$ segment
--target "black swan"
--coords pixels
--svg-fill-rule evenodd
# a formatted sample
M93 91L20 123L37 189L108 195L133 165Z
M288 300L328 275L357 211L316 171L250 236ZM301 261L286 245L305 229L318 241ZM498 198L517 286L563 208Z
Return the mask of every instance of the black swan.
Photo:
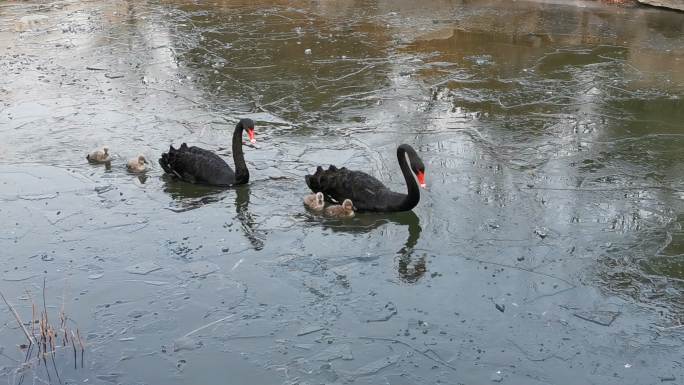
M325 205L324 196L322 192L316 192L318 193L306 195L304 198L304 204L310 209L315 211L319 211L323 210Z
M327 216L339 218L349 218L355 216L353 202L349 199L345 199L341 205L333 205L325 208L325 213Z
M390 212L408 211L412 209L418 204L420 197L419 186L411 173L415 174L421 187L425 189L425 167L422 161L413 148L407 144L402 144L397 149L397 157L408 188L408 195L391 191L375 178L363 172L349 170L343 167L339 169L332 165L326 170L319 166L314 175L306 175L305 180L310 189L315 192L323 192L328 199L332 198L339 203L347 199L352 199L355 208L359 211ZM409 162L405 159L408 154Z
M196 147L189 147L184 142L178 150L171 146L169 152L162 154L159 163L165 172L187 182L198 183L220 186L229 186L245 184L249 182L249 173L244 158L242 147L242 133L246 129L251 143L256 143L254 136L254 122L250 119L241 119L235 127L232 140L232 153L235 165L235 173L223 159L211 151Z

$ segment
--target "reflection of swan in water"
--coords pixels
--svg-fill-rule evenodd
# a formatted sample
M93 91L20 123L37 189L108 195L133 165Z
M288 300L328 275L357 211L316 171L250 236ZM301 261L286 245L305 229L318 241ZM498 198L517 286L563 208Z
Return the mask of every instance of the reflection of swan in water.
M219 202L234 191L235 193L235 203L236 217L240 223L244 233L255 250L261 250L264 246L263 235L256 229L257 223L254 217L249 211L250 195L251 195L249 185L241 185L232 190L226 190L221 188L203 185L184 183L174 183L171 178L164 176L163 179L171 182L165 184L164 189L174 200L168 209L175 212L183 212L195 209L208 204Z
M164 182L164 192L168 193L174 200L168 209L175 212L183 212L195 209L201 207L206 204L218 202L224 199L229 192L228 190L206 185L183 183L174 183L172 178L165 174L162 178Z
M142 174L136 175L136 177L139 181L141 184L145 184L148 178L148 176L144 173L140 173Z
M342 220L336 219L324 220L323 226L335 232L360 233L367 233L375 229L388 223L393 223L400 226L406 226L408 229L408 235L403 247L396 252L398 264L397 268L400 279L408 283L415 283L427 272L426 265L425 256L414 257L413 252L422 231L419 217L412 211L406 211L406 212L378 214L368 213L358 214L352 218Z
M240 222L243 232L256 251L263 249L264 245L263 236L257 229L257 222L254 218L249 210L249 205L251 193L249 185L245 185L234 188L236 192L235 206L237 218Z

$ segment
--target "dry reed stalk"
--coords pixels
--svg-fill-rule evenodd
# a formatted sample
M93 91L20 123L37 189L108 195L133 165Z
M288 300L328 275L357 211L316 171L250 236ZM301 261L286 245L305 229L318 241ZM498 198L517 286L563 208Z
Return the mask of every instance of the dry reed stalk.
M81 337L79 329L77 327L76 332L81 350L81 368L85 367L84 366L84 358L85 346Z
M71 331L72 337L71 341L72 343L73 350L74 356L74 369L77 369L77 355L75 343L76 336L74 334L73 330Z
M30 345L34 342L31 336L22 321L19 315L15 309L7 300L2 292L0 290L0 295L4 301L11 311L15 318L15 319L23 331L25 335L28 340Z
M69 319L65 311L64 299L58 314L59 325L52 325L49 320L46 297L46 279L44 279L42 288L43 308L38 310L36 303L27 289L27 294L31 304L31 325L30 332L15 309L0 290L0 295L21 328L28 341L28 345L19 345L22 349L26 348L23 367L28 367L34 358L40 363L44 363L48 384L53 380L50 371L54 370L57 380L62 384L61 377L56 362L58 348L68 348L70 339L74 356L74 368L78 369L78 358L77 343L81 351L81 368L84 368L85 344L78 329L74 330L69 328L68 323ZM25 373L23 370L19 381L19 385L23 383ZM52 364L52 369L49 369L48 356ZM63 342L62 346L58 345L60 337Z
M46 278L44 278L42 294L43 294L43 307L45 319L46 324L49 324L47 309L46 304L46 294L45 296L46 290Z
M35 303L32 302L32 312L31 325L32 329L31 331L31 335L35 335L36 311Z

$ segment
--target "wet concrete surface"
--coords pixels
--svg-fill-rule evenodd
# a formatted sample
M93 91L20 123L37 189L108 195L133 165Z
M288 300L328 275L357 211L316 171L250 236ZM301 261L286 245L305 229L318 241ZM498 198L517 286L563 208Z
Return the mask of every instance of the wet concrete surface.
M31 318L31 298L40 295L46 277L48 311L63 309L88 341L84 368L74 369L71 349L59 348L56 363L64 382L115 383L368 384L655 384L684 382L684 256L682 158L684 107L684 14L650 9L605 7L598 3L433 1L426 4L404 0L343 2L276 1L199 3L187 1L143 2L7 2L0 4L0 203L1 290L26 320ZM426 163L428 188L414 212L387 215L361 214L348 221L327 220L305 211L300 199L308 191L302 177L320 164L332 163L368 171L399 191L404 183L393 153L400 142L413 144ZM215 150L230 160L230 137L238 116L255 119L258 145L244 149L252 178L250 185L225 191L168 180L154 163L145 175L128 174L124 161L140 153L153 160L171 144L186 142ZM24 338L9 311L0 313L0 375L10 383L47 382L46 368L36 361L22 367ZM106 143L115 157L110 167L88 165L84 154Z

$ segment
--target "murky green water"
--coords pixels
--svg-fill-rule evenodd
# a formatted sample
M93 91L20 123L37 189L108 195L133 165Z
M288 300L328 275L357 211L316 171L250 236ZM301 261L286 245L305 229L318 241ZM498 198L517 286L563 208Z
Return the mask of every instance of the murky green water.
M74 370L71 348L58 348L56 365L64 382L179 384L193 383L286 384L484 384L654 384L683 382L684 258L683 206L684 14L651 9L602 7L594 2L567 4L477 1L239 2L72 2L0 4L0 234L2 261L0 288L24 319L31 319L31 298L39 297L46 277L48 310L56 315L62 306L87 340L85 367ZM405 187L394 153L399 142L414 145L426 163L428 188L414 212L388 215L364 214L348 221L325 220L307 213L300 201L307 190L303 177L318 165L332 163L369 172L399 191ZM174 182L156 165L142 177L126 173L125 160L141 152L153 160L171 144L186 142L215 150L230 160L230 134L238 116L256 119L258 147L244 149L252 179L248 186L226 191ZM46 368L34 360L21 370L23 336L10 311L0 314L0 375L11 384L47 381ZM111 168L87 165L84 154L105 143L116 156Z

